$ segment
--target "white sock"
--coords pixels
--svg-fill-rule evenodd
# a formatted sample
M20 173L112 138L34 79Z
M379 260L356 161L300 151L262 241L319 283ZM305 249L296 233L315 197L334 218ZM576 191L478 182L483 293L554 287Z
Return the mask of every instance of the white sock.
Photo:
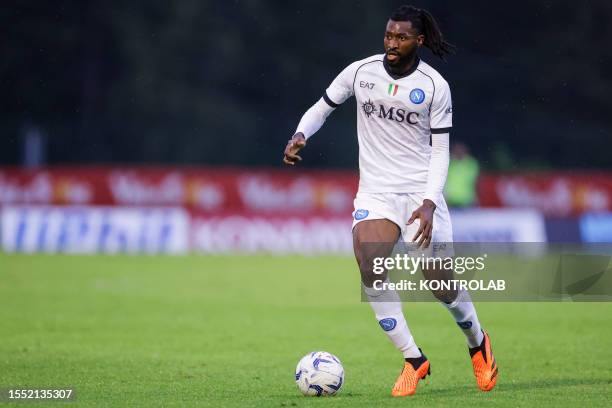
M416 345L412 335L409 329L402 310L402 304L396 290L377 290L370 288L364 286L364 290L381 328L385 331L385 333L398 350L400 350L405 358L417 358L421 356L421 352Z
M476 311L469 294L467 291L460 291L455 301L450 304L439 302L447 308L454 318L458 325L465 335L470 348L476 347L480 345L484 337L482 332L480 323L478 319Z

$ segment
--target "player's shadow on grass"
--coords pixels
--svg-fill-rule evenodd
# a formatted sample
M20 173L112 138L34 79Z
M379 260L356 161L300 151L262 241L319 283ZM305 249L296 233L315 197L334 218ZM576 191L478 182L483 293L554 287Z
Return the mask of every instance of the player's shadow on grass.
M492 392L492 394L500 392L513 392L525 390L556 388L587 385L592 386L612 384L612 379L595 379L573 378L560 378L558 379L545 379L528 381L506 382L500 381ZM464 396L466 392L472 389L476 390L475 385L471 386L460 386L438 389L429 389L424 387L419 390L423 393L430 393L438 395L442 394L451 396L455 395L460 396Z

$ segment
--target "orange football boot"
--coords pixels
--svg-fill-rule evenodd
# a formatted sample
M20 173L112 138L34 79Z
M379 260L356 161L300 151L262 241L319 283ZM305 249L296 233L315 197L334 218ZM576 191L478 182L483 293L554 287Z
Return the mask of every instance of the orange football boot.
M414 395L419 381L420 380L431 374L430 368L430 364L423 353L421 358L415 359L408 359L414 362L405 361L404 367L393 388L391 394L395 397L400 397Z
M483 332L484 337L480 346L469 349L473 367L474 374L479 388L483 391L489 391L493 389L496 384L498 373L498 367L492 351L489 335L484 330Z

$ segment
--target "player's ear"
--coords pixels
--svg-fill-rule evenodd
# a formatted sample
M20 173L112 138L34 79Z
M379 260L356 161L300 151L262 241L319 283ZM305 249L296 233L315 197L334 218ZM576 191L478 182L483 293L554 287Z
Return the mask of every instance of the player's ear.
M424 44L425 36L423 34L419 34L421 35L418 35L416 39L417 39L417 42L418 46L422 46Z

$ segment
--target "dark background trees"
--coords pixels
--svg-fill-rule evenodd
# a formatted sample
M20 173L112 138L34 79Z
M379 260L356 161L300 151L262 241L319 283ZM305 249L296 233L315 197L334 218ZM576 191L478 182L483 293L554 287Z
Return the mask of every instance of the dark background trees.
M2 62L0 66L0 164L17 164L21 162L23 134L35 127L46 136L47 163L174 163L220 165L278 166L285 140L290 137L303 111L316 101L336 74L350 62L381 51L384 25L392 9L403 2L351 1L210 1L186 0L78 1L6 1L0 12ZM610 168L612 111L608 100L612 90L612 3L604 1L567 2L521 1L507 3L422 1L413 4L431 10L449 41L458 46L458 52L445 63L425 52L423 56L449 80L453 93L455 120L452 138L466 141L485 166L492 169L527 168ZM307 167L356 167L355 108L352 99L333 115L305 151Z

